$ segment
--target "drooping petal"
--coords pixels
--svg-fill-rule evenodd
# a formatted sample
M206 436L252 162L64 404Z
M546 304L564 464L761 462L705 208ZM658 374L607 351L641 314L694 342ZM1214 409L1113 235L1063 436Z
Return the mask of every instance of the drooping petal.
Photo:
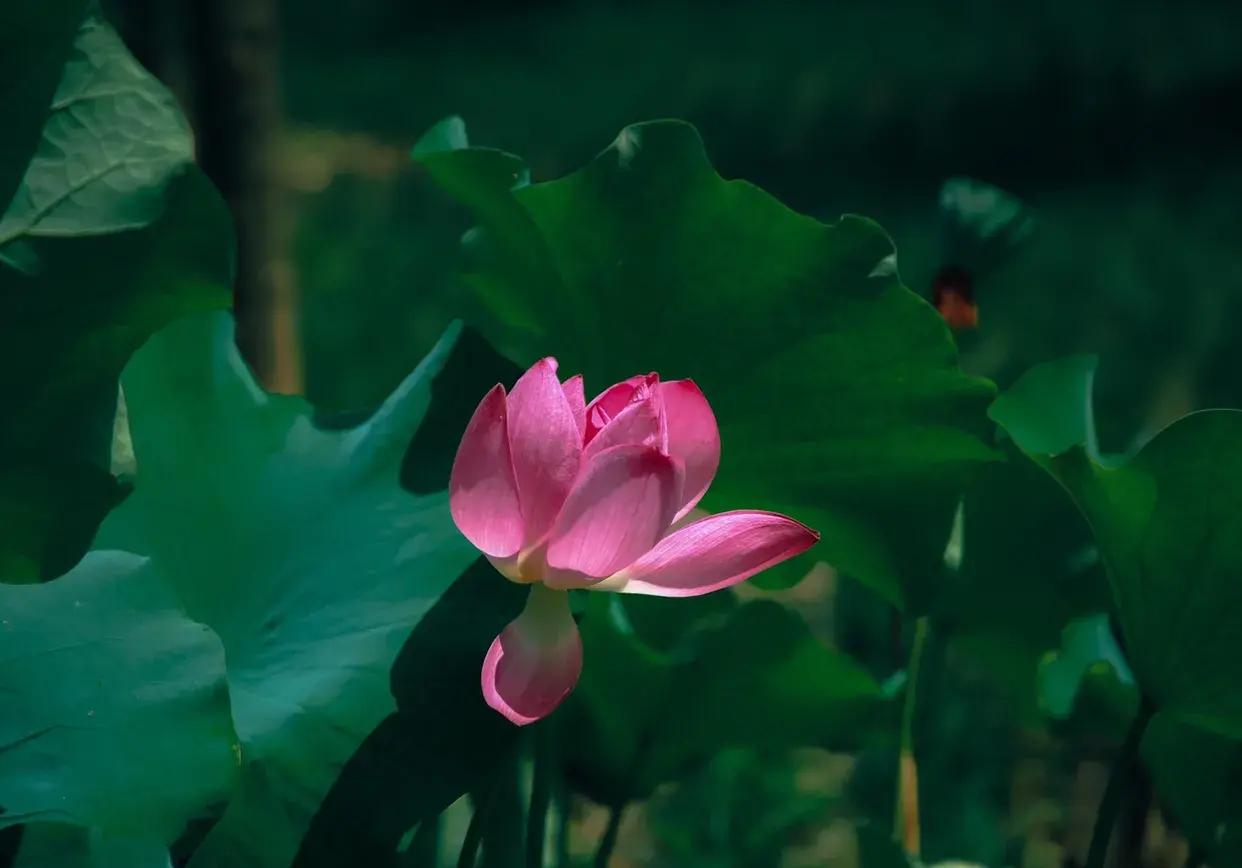
M679 480L678 471L670 458L653 447L626 445L606 450L593 457L583 470L554 525L548 541L544 581L554 587L580 587L613 573L637 559L654 545L672 521Z
M652 393L642 400L633 401L623 408L587 445L583 453L583 461L589 461L592 456L612 447L623 445L637 445L661 447L661 406L656 395Z
M525 529L525 546L532 545L544 536L558 513L578 472L582 441L569 400L556 375L556 361L546 357L534 365L518 380L508 398L508 430L514 470Z
M562 385L565 395L578 428L580 437L585 433L585 401L583 376L579 374L564 381Z
M457 451L450 478L450 512L458 528L471 543L491 557L506 558L516 554L523 544L525 533L507 431L507 404L503 387L497 384L481 401L468 424Z
M793 519L779 514L760 511L735 511L708 516L669 534L638 560L599 585L600 589L669 597L697 596L728 587L807 550L819 539L818 533Z
M533 585L523 612L496 637L485 656L481 680L483 693L487 704L517 725L529 724L550 714L572 690L580 676L582 665L582 647L579 633L570 611L567 592L551 589L537 583Z
M643 400L658 381L658 375L653 373L645 375L636 375L612 386L602 392L587 405L584 441L588 443L615 417L632 402Z
M663 402L668 434L668 453L683 464L685 475L682 498L683 502L678 504L678 517L684 515L698 503L713 481L720 462L721 444L716 419L706 399L695 383L689 379L660 383L656 388Z

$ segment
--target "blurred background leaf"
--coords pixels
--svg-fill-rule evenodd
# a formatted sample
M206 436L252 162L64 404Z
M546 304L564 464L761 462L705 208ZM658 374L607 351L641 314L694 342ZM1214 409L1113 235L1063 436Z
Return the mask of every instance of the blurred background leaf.
M1233 612L1242 602L1242 592L1234 578L1242 565L1242 449L1242 412L1223 410L1192 413L1160 432L1124 464L1099 458L1090 398L1094 362L1072 359L1036 367L996 402L991 412L1020 446L1040 461L1069 490L1093 528L1109 574L1116 611L1140 693L1159 709L1225 735L1242 736L1242 706L1233 698L1231 686L1242 674L1232 661L1242 658L1230 626ZM1047 412L1050 405L1067 408L1066 414ZM1076 412L1078 422L1067 425Z
M5 423L0 433L0 514L21 514L32 499L41 504L40 518L0 523L0 562L9 581L51 579L77 562L99 521L121 493L107 477L118 377L127 357L153 332L180 315L227 306L232 272L230 219L217 194L194 167L190 129L168 90L136 64L114 31L93 10L83 17L83 3L59 2L45 4L13 3L4 10L5 64L23 59L30 64L6 79L0 98L7 125L0 163L0 390L5 403Z

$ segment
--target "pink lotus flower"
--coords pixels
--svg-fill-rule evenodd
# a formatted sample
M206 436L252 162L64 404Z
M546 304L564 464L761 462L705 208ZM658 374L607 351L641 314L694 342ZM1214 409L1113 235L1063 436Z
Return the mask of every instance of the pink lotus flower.
M694 596L726 588L810 548L819 534L784 515L758 511L735 511L694 519L690 513L711 484L719 463L720 443L715 417L699 388L690 380L660 382L657 375L636 376L610 387L586 405L581 375L560 382L555 359L545 358L528 369L508 395L499 384L483 398L467 427L457 453L450 480L450 510L459 529L509 580L532 585L524 611L493 642L482 665L482 689L488 704L516 724L525 725L548 715L573 689L582 669L582 644L569 607L568 590L581 588L674 597Z

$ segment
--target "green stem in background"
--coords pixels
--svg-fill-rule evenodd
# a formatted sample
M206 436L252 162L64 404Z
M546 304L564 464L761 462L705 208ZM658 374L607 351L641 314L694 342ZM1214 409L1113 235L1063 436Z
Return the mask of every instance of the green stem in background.
M441 819L439 815L423 820L415 831L411 842L400 862L402 868L435 868L440 862Z
M526 868L543 868L545 843L547 835L547 816L551 799L556 759L555 754L555 742L552 731L553 717L536 724L533 728L533 776L526 831Z
M894 815L894 838L909 856L918 858L921 847L917 764L914 748L914 725L922 660L929 640L930 624L928 615L917 618L907 671L907 679L902 713L896 803Z
M1139 760L1139 752L1144 734L1155 711L1154 706L1144 698L1132 722L1124 742L1116 758L1098 810L1085 868L1103 868L1114 828L1126 793L1130 790Z
M625 804L615 805L611 808L608 823L595 857L595 868L607 868L616 845L619 831L625 808Z
M486 830L487 822L495 797L495 793L498 788L496 782L492 782L477 800L463 841L456 868L474 868L477 858L477 854L483 839Z
M555 858L554 864L559 868L569 864L570 815L571 799L563 779L556 781L554 797L554 803L556 815Z
M1201 868L1206 862L1206 856L1202 849L1198 847L1191 847L1183 868Z

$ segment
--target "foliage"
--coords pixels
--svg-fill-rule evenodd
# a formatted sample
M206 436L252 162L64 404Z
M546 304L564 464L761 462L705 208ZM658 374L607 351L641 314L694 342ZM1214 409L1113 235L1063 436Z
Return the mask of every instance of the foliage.
M732 606L729 594L717 594L697 622L672 647L654 647L642 637L628 613L634 609L639 623L677 618L671 610L678 601L652 600L637 608L607 597L594 600L582 624L585 663L582 686L558 726L579 733L564 753L566 772L579 788L604 805L623 804L649 796L657 785L704 766L727 747L771 749L806 746L840 749L858 746L884 719L884 705L879 685L848 658L821 645L796 615L767 600Z
M726 449L707 507L757 506L795 515L824 534L817 554L863 580L897 604L917 612L928 608L939 587L939 561L959 493L972 472L994 456L979 439L990 385L960 372L947 330L933 310L900 285L891 241L873 222L850 215L829 226L795 213L753 185L718 177L695 131L683 123L659 122L629 127L587 167L560 180L528 185L521 160L493 149L463 148L464 132L437 127L415 149L415 157L439 184L473 210L483 227L467 237L468 281L478 294L490 338L515 361L532 362L542 347L555 346L562 362L596 385L611 382L633 370L655 369L694 379L712 400Z
M1229 662L1239 657L1229 620L1240 589L1235 577L1242 566L1242 551L1238 550L1239 492L1230 484L1242 455L1242 414L1225 410L1196 413L1181 419L1157 435L1127 462L1109 460L1100 455L1089 408L1094 362L1073 359L1034 369L993 405L993 415L1027 452L1037 457L1073 496L1092 527L1106 564L1127 651L1140 690L1156 707L1226 735L1242 735L1242 710L1231 691L1237 675Z
M227 213L218 195L194 165L191 133L168 91L135 63L111 28L81 2L7 3L0 26L6 40L5 63L27 61L0 93L6 128L0 158L0 297L6 314L0 324L0 392L5 396L6 420L0 435L0 560L7 581L47 579L65 571L80 557L102 516L123 494L108 474L117 378L128 356L153 332L181 315L228 305L232 255Z
M582 169L545 181L519 156L470 144L461 118L443 120L414 146L412 175L439 188L426 209L454 231L463 210L473 223L461 240L457 293L414 299L420 311L461 316L378 405L343 419L305 399L265 391L238 353L228 312L234 240L222 199L195 165L192 134L172 95L136 62L92 2L19 0L0 15L0 395L0 863L21 868L426 866L479 838L484 866L570 864L547 843L550 817L571 826L572 804L595 801L613 817L599 837L597 864L606 864L625 810L638 801L667 811L650 822L669 864L773 865L812 824L842 820L867 866L956 857L1015 864L1017 830L1000 822L1019 738L1114 748L1126 730L1149 778L1164 816L1213 865L1242 859L1242 652L1234 615L1242 602L1242 412L1221 409L1185 415L1121 457L1102 450L1100 434L1133 420L1094 419L1095 356L1075 355L1034 367L995 398L992 383L965 371L942 317L903 282L891 237L869 218L813 219L748 182L721 177L694 127L676 120L632 124ZM571 592L586 661L577 691L525 736L482 702L478 671L489 643L520 611L526 589L501 577L453 527L446 488L460 436L483 393L549 353L596 388L639 370L693 378L713 403L725 456L707 508L758 507L790 513L823 534L814 555L732 591L686 600ZM998 187L957 177L941 189L938 263L986 276L994 293L1034 243L1032 211ZM826 641L852 594L865 595L871 645ZM922 805L922 850L884 828L909 801ZM796 759L810 756L846 771L808 786ZM345 307L362 278L336 267ZM1106 843L1115 819L1105 798L1095 841ZM411 348L376 354L411 362Z

